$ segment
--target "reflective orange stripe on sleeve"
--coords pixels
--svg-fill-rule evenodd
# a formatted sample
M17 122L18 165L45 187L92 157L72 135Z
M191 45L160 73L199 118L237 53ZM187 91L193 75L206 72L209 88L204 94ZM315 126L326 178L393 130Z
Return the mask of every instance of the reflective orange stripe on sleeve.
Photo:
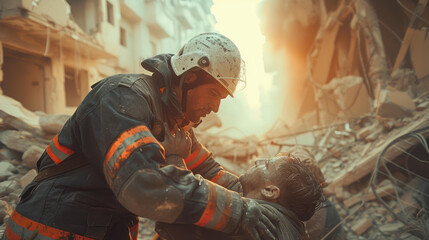
M185 163L186 163L188 169L191 170L195 169L197 167L207 159L210 155L211 154L205 147L201 146L201 147L197 149L193 152L191 154L188 158L185 159Z
M206 207L201 217L195 224L196 225L220 231L224 230L231 222L236 222L237 218L232 221L233 215L233 211L235 208L235 212L241 212L241 206L237 200L241 197L239 194L228 190L213 183L209 181L204 182L208 185L209 191L208 202ZM235 217L238 218L238 217L235 213Z
M14 232L12 230L9 226L9 224L6 225L5 234L8 240L19 240L22 238L19 236Z
M58 229L36 222L29 219L19 214L18 212L14 211L11 216L11 218L9 221L5 232L7 237L12 240L17 239L21 239L26 237L30 237L34 232L36 229L38 234L49 238L56 239L64 239L87 240L93 240L93 239Z
M210 221L213 216L216 206L217 196L216 189L213 185L209 185L208 203L200 219L194 224L200 226L205 226Z
M140 125L124 132L115 140L109 149L106 155L105 162L105 166L109 176L113 179L123 163L133 152L141 146L146 144L153 143L157 144L162 151L164 151L162 146L153 136L147 127L143 125Z
M221 170L211 179L209 180L215 183L217 183L222 177L225 173L225 171Z
M52 141L51 141L46 150L51 159L57 164L58 164L70 156L74 154L74 151L71 149L65 146L60 144L58 140L58 135L56 135Z

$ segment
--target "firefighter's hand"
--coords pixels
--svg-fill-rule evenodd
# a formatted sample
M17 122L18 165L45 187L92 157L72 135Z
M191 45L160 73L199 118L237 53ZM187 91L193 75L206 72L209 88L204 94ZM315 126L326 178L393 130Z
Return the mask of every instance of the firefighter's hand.
M173 134L167 129L169 129L167 125L165 125L165 130L166 128L165 134L164 141L160 143L162 144L165 150L165 156L167 157L171 155L181 156L179 157L184 158L189 157L191 149L192 145L192 141L190 137L188 132L182 129L178 128L175 129Z
M246 236L246 239L259 240L259 239L266 240L273 240L278 239L276 227L275 227L279 221L278 217L272 213L267 209L261 206L259 203L252 199L247 198L243 198L244 203L242 219L238 230L238 234Z

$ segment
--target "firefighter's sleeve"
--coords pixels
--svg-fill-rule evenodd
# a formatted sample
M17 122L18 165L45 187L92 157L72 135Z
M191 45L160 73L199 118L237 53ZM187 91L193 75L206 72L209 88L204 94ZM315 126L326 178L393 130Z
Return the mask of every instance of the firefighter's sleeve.
M164 149L150 132L152 113L147 100L134 93L131 89L124 87L118 87L96 101L95 105L90 107L91 111L82 115L80 119L80 136L84 153L88 159L100 161L96 165L104 175L107 182L120 203L131 212L137 215L159 221L170 223L174 222L179 223L193 224L229 233L235 230L239 223L243 209L243 201L238 193L234 192L208 181L186 169L173 166L165 166Z
M215 161L212 153L196 139L195 133L191 130L192 147L190 156L188 156L185 160L188 169L194 172L194 173L202 175L205 178L211 181L228 189L241 193L242 191L242 187L239 181L237 176L225 170L219 163Z

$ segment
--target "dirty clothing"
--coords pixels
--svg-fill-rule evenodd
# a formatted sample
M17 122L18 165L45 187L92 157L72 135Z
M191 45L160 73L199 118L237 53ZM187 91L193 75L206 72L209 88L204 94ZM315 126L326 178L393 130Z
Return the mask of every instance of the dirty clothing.
M175 124L175 120L183 117L178 99L172 87L172 78L168 63L172 55L162 54L146 60L142 64L147 70L154 72L152 76L140 74L122 74L109 77L96 84L46 149L36 165L39 172L62 163L76 159L88 163L81 167L41 181L33 181L23 190L20 201L7 224L5 232L7 239L19 239L25 237L38 236L33 239L136 239L138 230L137 215L159 221L192 224L231 233L237 226L240 219L243 205L240 195L241 187L236 176L224 171L205 147L200 144L191 130L192 141L192 153L185 161L186 167L182 168L166 164L163 147L160 143L164 137L164 123ZM220 186L235 190L230 191Z
M158 222L156 225L156 230L159 235L159 239L172 240L244 240L245 238L239 235L227 234L209 229L202 228L197 226L191 225L162 223ZM278 217L280 221L276 226L278 233L278 240L301 240L305 233L303 224L292 211L289 210L278 204L261 200L257 200L263 207L268 209Z
M309 237L308 240L319 240L323 238L327 234L339 223L340 223L341 219L334 205L327 199L321 204L321 208L317 210L313 216L309 221L305 222L306 227L306 231ZM341 225L340 225L331 233L326 237L326 240L345 240L346 236L344 231Z

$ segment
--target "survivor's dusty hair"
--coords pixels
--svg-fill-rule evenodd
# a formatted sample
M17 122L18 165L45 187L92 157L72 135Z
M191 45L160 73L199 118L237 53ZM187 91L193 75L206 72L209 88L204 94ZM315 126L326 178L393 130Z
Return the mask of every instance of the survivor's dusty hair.
M322 199L322 191L318 181L301 160L290 154L283 154L279 157L285 160L288 164L281 164L278 169L276 178L276 183L280 189L280 195L278 199L279 203L288 209L294 212L301 221L306 221L310 219L319 205Z

